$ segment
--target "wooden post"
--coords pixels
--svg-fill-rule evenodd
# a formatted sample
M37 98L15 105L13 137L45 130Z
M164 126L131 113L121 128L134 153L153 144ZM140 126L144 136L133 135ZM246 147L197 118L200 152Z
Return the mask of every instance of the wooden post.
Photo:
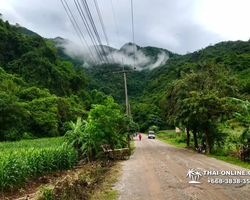
M129 115L129 106L128 101L127 88L126 73L130 72L134 72L136 70L124 70L124 69L121 71L117 71L112 73L123 73L124 75L124 81L125 91L126 107L126 113L128 117ZM129 126L128 124L127 131L128 132L127 135L128 147L130 150L130 133L129 135L130 131Z
M186 131L187 135L187 147L191 146L190 145L190 137L189 128L186 129L187 133Z

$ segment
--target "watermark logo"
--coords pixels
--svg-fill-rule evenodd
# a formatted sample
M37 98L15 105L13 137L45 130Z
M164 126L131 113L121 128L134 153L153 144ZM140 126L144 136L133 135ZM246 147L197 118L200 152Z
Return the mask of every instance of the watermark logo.
M192 180L188 182L191 184L198 184L202 182L198 182L199 179L202 175L198 170L194 169L189 169L187 173L187 176L185 176L191 179Z

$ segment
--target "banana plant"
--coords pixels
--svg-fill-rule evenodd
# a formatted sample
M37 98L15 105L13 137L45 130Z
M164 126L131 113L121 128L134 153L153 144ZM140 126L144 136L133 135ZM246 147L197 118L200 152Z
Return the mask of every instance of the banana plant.
M248 101L244 101L240 99L229 97L228 96L227 100L232 103L236 104L240 106L241 110L240 112L233 112L233 115L235 118L229 121L232 124L237 125L241 125L246 127L246 128L243 132L240 139L243 143L247 138L250 138L249 128L250 124L250 104Z
M65 133L65 137L67 142L69 145L70 146L75 147L78 151L81 148L85 140L85 136L84 131L88 123L86 122L88 121L82 120L79 116L77 119L77 122L75 123L71 121L70 124L71 130L70 130Z

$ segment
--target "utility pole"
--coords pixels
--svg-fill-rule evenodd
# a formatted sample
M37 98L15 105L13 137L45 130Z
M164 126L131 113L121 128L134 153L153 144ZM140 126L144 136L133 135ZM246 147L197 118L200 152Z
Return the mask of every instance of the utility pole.
M129 106L128 102L127 87L126 74L130 72L134 72L136 68L133 70L124 70L124 66L123 65L123 70L121 71L117 71L113 72L114 74L123 73L124 75L124 79L125 91L126 107L126 113L128 117L129 115ZM130 148L130 137L129 132L130 132L129 128L129 124L127 128L128 133L127 137L128 143L129 150Z
M129 108L128 101L127 88L126 75L126 73L124 73L124 78L125 92L126 106L126 113L129 117Z
M133 123L133 117L131 113L131 105L135 103L129 103L129 114L132 120Z

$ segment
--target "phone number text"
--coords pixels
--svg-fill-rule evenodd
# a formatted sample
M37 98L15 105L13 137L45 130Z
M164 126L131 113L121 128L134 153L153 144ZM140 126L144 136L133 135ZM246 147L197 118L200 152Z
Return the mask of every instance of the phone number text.
M217 184L248 184L250 183L250 179L226 179L214 178L216 179L210 178L212 179L208 179L208 183Z

